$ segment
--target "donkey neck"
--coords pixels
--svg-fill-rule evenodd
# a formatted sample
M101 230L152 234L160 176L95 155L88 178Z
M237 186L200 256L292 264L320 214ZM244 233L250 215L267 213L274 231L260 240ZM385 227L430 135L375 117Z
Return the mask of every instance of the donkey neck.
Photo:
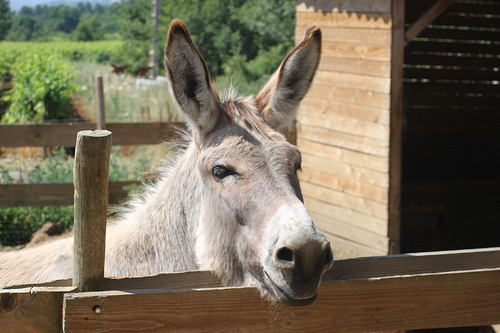
M134 203L134 207L113 225L108 228L107 247L106 276L124 276L157 274L161 272L172 272L190 270L199 268L194 253L196 224L199 218L199 203L201 199L199 177L196 173L196 161L197 149L192 143L185 152L177 158L176 164L164 175L159 180L155 186L147 189L143 199L139 202Z

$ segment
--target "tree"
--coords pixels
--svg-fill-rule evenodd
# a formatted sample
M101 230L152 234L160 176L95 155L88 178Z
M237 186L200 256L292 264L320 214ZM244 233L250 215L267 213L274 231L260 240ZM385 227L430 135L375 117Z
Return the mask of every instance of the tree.
M102 20L96 15L85 14L80 20L74 32L75 36L78 41L87 41L100 40L103 38L104 34L100 23Z
M13 19L11 28L6 38L7 39L13 41L28 41L33 39L36 35L37 27L37 23L35 19L29 16L16 15Z
M122 19L121 33L125 41L122 54L119 59L113 59L114 62L120 65L128 65L127 72L133 72L139 68L143 67L147 67L149 62L148 58L149 46L152 35L152 30L150 17L151 9L151 1L147 0L127 0L122 2L121 11L120 11Z
M5 39L6 36L8 32L11 27L12 22L9 3L7 0L0 0L0 41L4 39Z

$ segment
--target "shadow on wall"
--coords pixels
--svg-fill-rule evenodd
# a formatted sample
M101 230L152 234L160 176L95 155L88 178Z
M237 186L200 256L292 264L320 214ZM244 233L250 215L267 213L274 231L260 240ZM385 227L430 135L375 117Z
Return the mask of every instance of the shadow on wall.
M325 17L332 13L341 13L340 18L343 20L348 19L357 20L364 20L372 23L377 21L382 26L387 26L388 29L392 23L391 5L391 1L381 2L359 2L353 3L353 1L345 0L318 0L301 1L297 1L297 13L318 12L322 12ZM329 17L329 23L332 24L336 20L331 21ZM355 7L357 11L352 11L353 7ZM316 23L321 24L321 22Z

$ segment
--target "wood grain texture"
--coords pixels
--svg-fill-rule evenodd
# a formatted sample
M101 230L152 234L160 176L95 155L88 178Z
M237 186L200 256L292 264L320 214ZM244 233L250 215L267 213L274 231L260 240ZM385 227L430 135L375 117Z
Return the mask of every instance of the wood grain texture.
M389 127L384 124L370 122L360 121L359 120L347 117L343 117L335 114L329 114L312 110L307 110L307 112L302 112L298 114L298 121L303 125L322 128L342 133L347 133L364 138L378 140L378 141L387 142L389 137Z
M354 180L346 178L341 178L334 175L312 169L305 169L300 174L300 180L311 183L336 189L340 191L382 203L388 203L388 194L386 189L381 188L367 184L364 184Z
M390 97L388 94L362 90L351 88L346 88L334 86L327 83L321 84L318 82L314 81L308 93L308 96L316 98L323 98L357 105L377 108L388 109Z
M308 154L307 152L302 152L302 168L309 168L331 174L339 177L353 180L377 186L387 190L387 183L389 175L385 172L381 172L364 167L360 167L339 162L332 159L327 159Z
M391 34L390 29L377 29L353 27L332 27L326 26L322 28L322 40L326 42L344 42L364 44L387 44L391 42ZM296 34L296 41L300 42L308 26L306 25L297 25L295 30Z
M0 125L0 147L42 147L65 146L71 147L75 145L77 132L84 130L91 130L96 129L96 123L66 123L62 124L42 124L8 125ZM169 141L179 137L177 128L185 129L184 123L110 123L105 125L109 131L113 132L113 145L138 145L157 144L165 141Z
M381 254L386 253L388 243L388 239L386 235L382 235L358 226L350 224L322 214L321 213L309 212L309 214L318 228L338 237L348 239L354 243L363 244L375 250L372 254L376 253ZM334 241L332 244L334 250L336 245Z
M77 289L73 287L31 287L22 289L0 290L0 329L2 332L15 333L33 333L60 332L62 325L62 316L63 294L70 292L75 292Z
M74 203L74 188L73 184L13 184L11 185L0 185L0 196L2 199L0 202L0 207L44 206L71 205ZM126 188L131 185L139 185L140 181L126 181L122 182L109 182L109 203L118 203L122 201L126 198L128 192Z
M73 294L66 294L64 301L64 332L88 332L92 331L117 332L121 330L154 332L207 330L212 332L229 331L252 332L299 332L321 330L327 331L335 328L343 332L356 332L494 324L499 321L500 305L500 269L460 272L453 272L436 275L415 275L384 278L326 282L321 285L316 303L306 307L274 307L263 301L254 288L222 288L179 291L155 290L121 292L117 291Z
M321 157L329 160L333 160L339 162L348 163L371 170L387 173L388 171L387 159L384 157L380 157L372 155L368 155L361 152L356 152L345 149L341 147L335 147L308 140L301 137L297 139L297 144L300 150L312 156Z
M393 14L394 4L387 0L364 0L360 1L300 1L297 5L296 34L298 38L310 24L315 23L322 27L323 37L322 59L311 89L301 104L298 115L298 131L297 144L303 155L302 167L304 176L301 180L307 209L321 217L331 216L330 220L321 220L321 229L332 239L340 240L341 247L339 251L351 254L370 255L375 248L378 253L387 243L387 233L389 195L389 168L392 112L391 87L394 18ZM368 223L365 228L360 221ZM361 230L358 235L354 230Z
M74 245L73 268L73 285L78 287L80 291L87 291L102 290L103 286L105 254L106 226L108 203L108 191L109 167L112 138L111 132L106 130L99 130L95 131L80 131L77 136L74 169Z
M321 26L338 27L352 27L361 28L384 29L391 29L392 25L391 15L389 12L385 13L378 13L358 11L359 12L346 12L348 11L340 12L316 12L304 10L299 6L297 11L296 18L298 25L306 25L312 23L316 23Z
M385 220L381 218L361 212L356 211L340 205L335 205L320 199L316 199L310 196L306 196L304 197L306 207L309 212L313 212L325 215L361 228L383 235L387 235L387 224ZM371 253L366 255L372 255Z
M351 1L335 0L331 1L313 0L301 0L297 2L297 11L325 11L329 12L333 11L337 12L348 11L375 12L379 12L383 13L390 12L390 5L387 1L383 0L363 0Z
M387 218L387 205L385 204L369 200L353 195L334 189L306 182L301 182L301 188L304 196L314 198L331 204L340 206L362 213L385 219Z

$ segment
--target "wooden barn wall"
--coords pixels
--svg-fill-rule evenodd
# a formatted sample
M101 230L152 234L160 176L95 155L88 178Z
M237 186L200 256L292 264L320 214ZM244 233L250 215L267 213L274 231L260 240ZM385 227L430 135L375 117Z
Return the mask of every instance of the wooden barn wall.
M419 251L493 246L500 244L499 211L500 165L500 1L456 0L451 6L405 47L404 84L404 107L405 121L403 145L403 176L402 191L403 219L403 251ZM406 26L410 26L434 4L437 0L406 0ZM414 242L423 238L425 242Z
M323 34L323 50L319 69L309 92L301 104L298 115L297 132L297 144L303 155L301 185L306 206L315 223L331 240L336 257L383 255L388 253L389 151L391 48L391 1L383 0L348 1L318 1L297 1L296 42L300 41L308 25L315 23L321 27Z

